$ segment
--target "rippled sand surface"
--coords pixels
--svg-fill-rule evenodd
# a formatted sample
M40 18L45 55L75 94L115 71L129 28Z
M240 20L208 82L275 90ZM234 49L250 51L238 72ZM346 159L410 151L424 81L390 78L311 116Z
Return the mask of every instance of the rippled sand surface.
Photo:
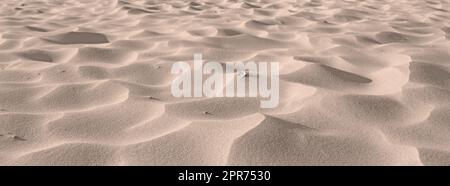
M4 0L0 5L0 165L450 165L450 2L441 0L201 0L194 1L169 0ZM203 53L204 59L222 62L237 61L280 61L280 105L272 109L260 109L258 98L175 98L170 93L170 85L175 76L170 73L171 64L178 61L191 61L193 53Z

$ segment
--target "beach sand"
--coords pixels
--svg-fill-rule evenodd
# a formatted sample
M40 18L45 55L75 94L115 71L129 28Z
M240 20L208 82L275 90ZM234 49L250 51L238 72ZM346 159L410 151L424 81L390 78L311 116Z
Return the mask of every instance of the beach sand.
M450 1L428 0L192 0L5 0L0 5L0 165L450 165ZM261 109L258 98L224 97L176 98L170 93L171 82L177 77L169 71L173 63L180 61L192 61L194 53L202 53L204 59L224 63L232 61L271 61L280 63L280 103L277 108Z

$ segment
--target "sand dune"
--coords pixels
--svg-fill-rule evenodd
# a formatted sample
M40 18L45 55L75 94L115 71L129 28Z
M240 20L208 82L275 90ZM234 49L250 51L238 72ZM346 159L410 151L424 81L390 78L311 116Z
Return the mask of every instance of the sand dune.
M77 0L7 0L0 4L0 165L450 165L450 21L450 2L435 0L278 0ZM229 61L272 61L280 63L280 105L271 109L260 109L259 98L225 97L177 98L170 94L170 84L176 75L170 73L171 65L178 61L192 61L194 53L202 53L204 59L219 62L225 67Z

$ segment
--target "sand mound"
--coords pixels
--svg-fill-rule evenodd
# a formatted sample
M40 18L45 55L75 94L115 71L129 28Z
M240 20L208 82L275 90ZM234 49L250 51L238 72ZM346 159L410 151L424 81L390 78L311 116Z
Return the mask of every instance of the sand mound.
M67 32L69 33L65 33L52 36L48 37L49 38L44 38L44 40L58 44L63 44L67 45L74 44L96 44L109 43L108 39L104 34L87 32Z

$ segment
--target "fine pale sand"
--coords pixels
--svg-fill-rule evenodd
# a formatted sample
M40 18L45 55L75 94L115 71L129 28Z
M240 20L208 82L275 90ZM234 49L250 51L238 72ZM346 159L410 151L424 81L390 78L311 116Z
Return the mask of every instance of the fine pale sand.
M437 0L152 0L3 0L0 6L0 165L450 165L450 1ZM276 61L280 63L280 105L272 109L260 109L258 98L174 98L170 92L170 85L175 76L170 73L171 64L178 61L193 61L193 53L202 53L204 59L221 62L240 61Z

